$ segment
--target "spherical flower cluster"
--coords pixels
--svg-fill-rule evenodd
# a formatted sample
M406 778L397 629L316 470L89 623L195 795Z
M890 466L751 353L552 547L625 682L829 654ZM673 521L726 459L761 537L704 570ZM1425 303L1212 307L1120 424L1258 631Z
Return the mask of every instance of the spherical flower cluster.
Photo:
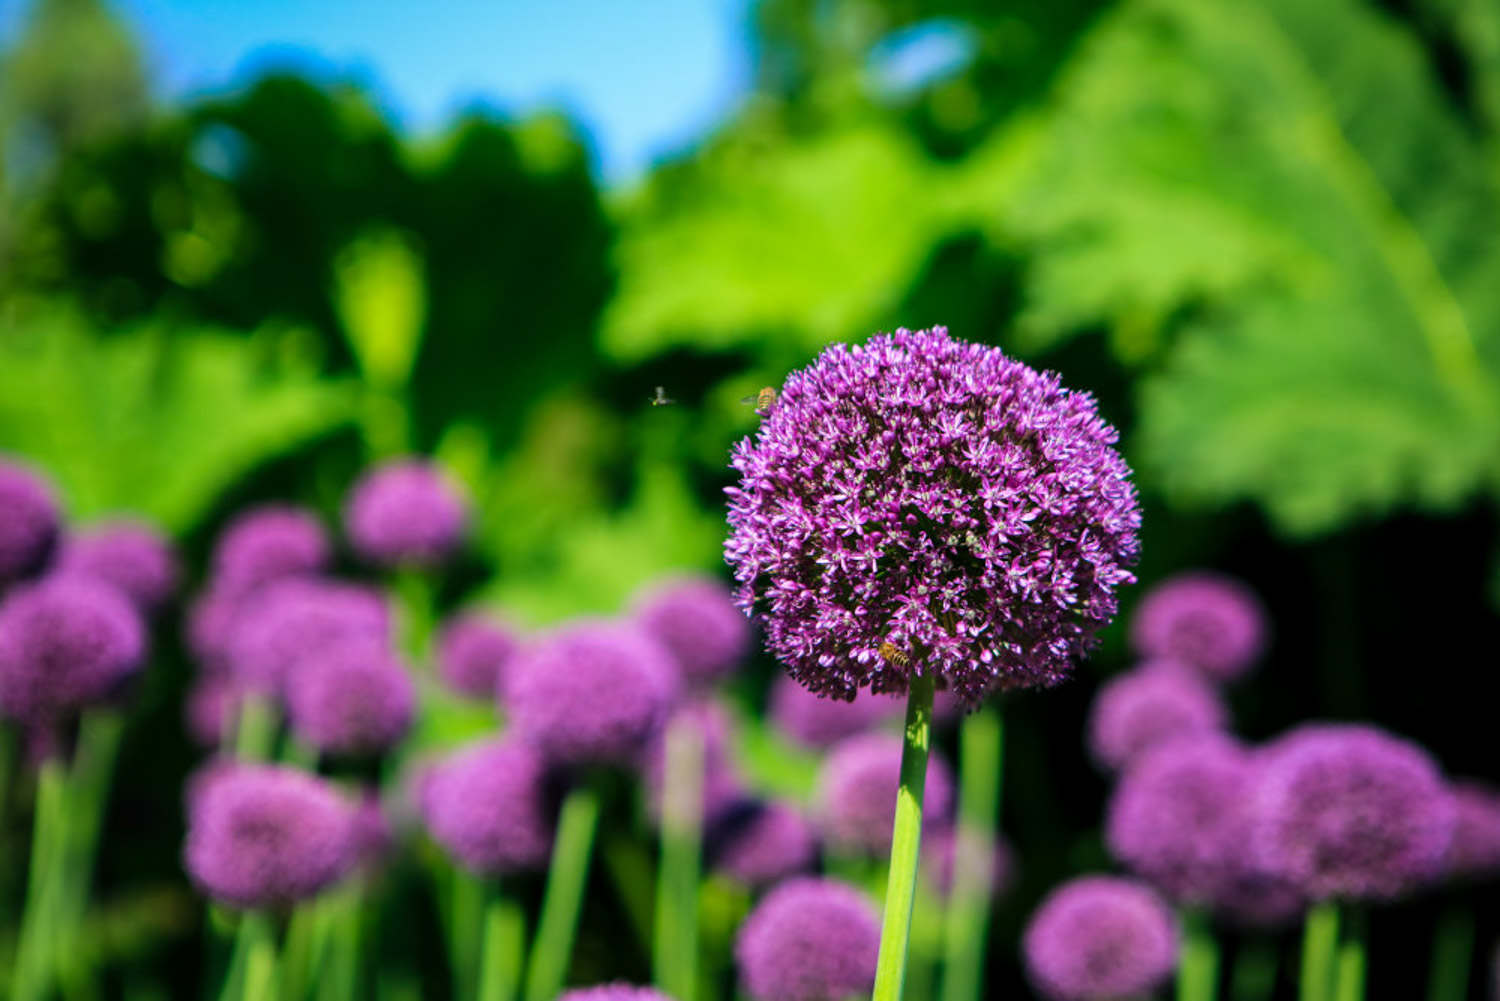
M440 678L454 691L477 698L493 699L501 689L505 667L521 646L519 637L508 628L486 617L475 614L465 614L452 619L444 626L439 637L437 661Z
M934 889L945 898L952 890L956 863L962 835L955 824L924 833L921 844L921 853L924 870ZM983 870L974 872L981 885L987 885L991 896L996 897L1004 894L1010 886L1015 872L1015 863L1012 849L1004 838L998 837L986 860L982 847L975 853ZM974 851L972 844L968 850Z
M292 731L314 749L335 754L372 754L388 750L403 737L411 726L417 694L408 669L382 645L365 637L338 642L288 675L285 694Z
M557 1001L674 1001L670 997L653 988L619 982L591 987L571 990L559 995Z
M1105 876L1088 876L1072 880L1051 892L1034 913L1024 934L1022 948L1028 974L1037 992L1054 1001L1103 1001L1148 995L1173 972L1176 961L1176 930L1170 911L1150 889L1132 880Z
M390 613L379 593L357 586L310 578L287 578L268 585L252 596L234 616L227 645L227 662L237 679L248 688L274 695L282 695L286 679L306 664L343 642L363 641L375 644L389 641Z
M352 807L327 783L301 771L277 766L241 765L218 770L200 784L191 800L184 857L189 874L206 893L224 903L249 908L289 904L310 897L348 873L356 860Z
M772 684L768 709L769 719L775 728L798 743L811 748L830 747L849 737L902 717L905 705L900 698L861 691L851 702L833 698L809 690L790 677L781 674Z
M466 503L453 486L437 468L421 460L403 460L382 465L365 475L353 488L345 508L345 530L356 551L368 562L383 566L411 565L428 566L443 562L462 541L468 517Z
M472 745L433 767L422 780L419 794L423 816L431 835L464 866L478 873L496 875L544 867L550 858L557 806L543 759L529 746L509 739Z
M673 655L685 680L696 685L713 682L733 672L747 655L751 637L749 621L735 606L732 594L716 581L704 578L690 578L665 584L648 593L639 603L635 612L635 620Z
M176 558L168 541L154 529L141 523L122 521L104 524L68 537L64 540L54 573L88 577L115 588L144 612L152 612L165 604L176 588L178 573Z
M869 992L873 985L879 946L879 922L874 908L858 891L842 883L826 879L800 878L785 882L770 892L747 917L736 936L735 953L745 993L754 1001L840 1001Z
M796 806L778 801L755 802L746 800L724 814L707 834L705 853L711 868L727 875L749 887L760 887L773 884L793 875L810 871L816 865L819 849L818 838L810 822Z
M580 622L532 643L513 660L507 673L504 701L516 731L541 751L548 760L562 765L634 764L662 728L676 694L676 672L669 653L635 626L603 622Z
M42 580L13 590L0 605L0 712L19 721L46 722L107 698L128 677L140 669L146 642L144 627L133 607L115 590L88 579L71 577Z
M848 700L858 689L905 693L912 671L929 672L972 704L993 689L1048 685L1061 681L1116 611L1116 589L1133 580L1140 515L1128 468L1114 448L1117 433L1101 419L1090 395L1063 390L1056 377L1007 358L998 349L951 339L944 328L876 336L860 347L830 346L811 367L792 374L754 437L738 443L731 462L742 478L730 496L727 558L735 570L738 604L763 622L767 647L804 686Z
M0 584L34 573L44 565L50 556L59 530L59 512L50 488L42 479L22 466L0 459Z
M1227 725L1227 712L1218 692L1194 673L1172 662L1152 662L1111 680L1101 687L1091 708L1087 726L1089 749L1097 764L1106 771L1117 771L1154 745L1172 738L1223 731Z
M1312 899L1339 898L1357 900L1393 898L1432 879L1440 872L1453 834L1455 806L1436 765L1423 749L1367 725L1311 724L1292 731L1268 750L1257 792L1256 819L1249 847L1258 866L1290 882Z
M1213 572L1197 571L1176 575L1153 588L1141 602L1132 620L1130 633L1133 646L1142 656L1172 658L1196 667L1217 680L1228 681L1240 676L1251 667L1265 646L1268 628L1262 604L1245 585L1233 578Z
M1475 782L1456 782L1451 788L1455 811L1455 827L1445 862L1447 875L1456 878L1482 878L1500 874L1500 790Z
M823 764L817 783L818 816L825 840L840 849L881 857L889 854L899 786L903 743L898 735L875 733L855 736L835 747ZM935 752L930 757L926 773L923 810L923 822L940 828L950 819L953 806L953 784L950 770L942 757Z
M315 574L325 570L332 553L327 536L316 516L300 508L278 505L268 505L249 510L234 519L219 538L211 558L211 571L215 586L227 594L241 596L267 583L281 578Z

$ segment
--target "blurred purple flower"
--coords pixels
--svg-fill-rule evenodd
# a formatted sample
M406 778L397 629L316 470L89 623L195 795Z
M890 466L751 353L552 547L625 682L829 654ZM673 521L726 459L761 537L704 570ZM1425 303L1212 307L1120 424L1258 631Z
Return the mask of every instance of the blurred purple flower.
M242 687L227 671L211 670L198 675L188 691L184 707L184 717L189 735L200 745L206 747L217 747L224 744L238 717L239 707L244 695Z
M380 868L392 854L395 843L395 835L377 789L371 788L362 792L353 809L352 824L354 848L357 865L367 871Z
M0 605L0 713L18 720L42 724L108 698L125 679L141 669L146 643L145 629L135 609L114 589L83 577L50 578L15 588Z
M300 665L288 675L285 691L290 725L297 737L320 751L337 754L375 754L391 749L410 730L416 703L416 690L407 666L379 643L363 637L337 641Z
M730 755L732 720L722 701L712 697L701 697L679 705L671 714L667 723L652 740L644 755L643 774L648 807L653 817L659 821L665 773L666 736L670 729L680 723L692 726L699 736L702 748L703 776L702 796L704 822L708 823L721 812L744 798L744 788Z
M287 678L305 663L319 657L338 644L354 640L381 643L390 642L390 613L378 592L360 586L312 578L287 578L266 586L249 599L234 617L227 646L227 663L238 681L248 688L272 695L282 695Z
M444 626L439 637L437 661L439 674L444 683L456 692L477 698L494 699L502 688L504 668L520 648L520 639L513 630L483 615L468 613L451 618Z
M1133 617L1129 636L1138 654L1150 658L1172 658L1195 667L1219 681L1229 681L1245 673L1260 655L1266 643L1267 621L1260 601L1248 587L1232 577L1208 571L1194 571L1173 576L1154 587L1144 596Z
M1450 877L1464 879L1488 878L1500 874L1500 790L1471 780L1452 783L1451 792L1455 809L1455 823L1453 835L1445 860L1445 870Z
M330 548L325 529L314 514L299 508L281 505L264 505L239 514L225 529L218 541L211 558L212 587L238 597L277 579L317 574L326 569L330 559Z
M743 800L720 816L707 835L705 853L710 868L728 875L748 887L759 888L811 870L816 866L819 852L818 838L811 823L797 806L785 802Z
M468 746L432 767L419 783L422 812L432 837L468 869L491 876L545 867L550 859L557 806L543 759L530 746L505 738Z
M1096 763L1107 772L1126 768L1138 755L1171 738L1223 731L1227 725L1227 712L1218 691L1192 671L1171 661L1150 662L1108 681L1099 690L1092 705L1087 724L1088 747Z
M817 783L818 818L826 843L840 851L883 857L889 855L899 785L903 740L896 734L873 733L854 736L835 747L824 762ZM954 799L951 771L939 752L933 751L927 767L922 815L924 824L936 829L950 821Z
M503 701L517 733L538 748L548 760L562 765L635 764L663 726L677 693L677 674L669 654L658 643L633 625L583 620L531 643L510 662Z
M1249 846L1258 866L1285 879L1313 899L1387 899L1397 897L1439 876L1453 834L1455 814L1453 801L1434 761L1422 748L1370 726L1343 724L1308 724L1291 731L1266 750L1264 770L1256 791L1256 817Z
M246 908L286 905L309 897L348 874L355 861L352 808L326 781L287 767L242 764L216 771L200 785L191 798L184 858L188 872L205 893L222 902Z
M939 894L946 897L952 890L960 834L956 825L948 825L924 833L921 845L921 855L925 873ZM993 897L1001 896L1009 889L1014 875L1015 864L1013 851L1004 837L997 835L993 851L987 863L989 893Z
M168 540L152 527L138 522L119 521L97 525L85 531L65 536L53 574L78 575L94 579L118 590L144 613L152 613L169 600L177 585L178 569L175 555Z
M861 691L851 702L817 694L787 675L780 675L773 682L768 710L770 721L775 728L802 745L815 748L825 748L889 721L902 719L905 703L898 697Z
M854 888L832 880L799 877L776 886L751 912L736 935L735 954L743 987L751 1001L840 1001L869 992L873 986L880 936L878 916L873 906Z
M1117 433L1100 418L1091 395L1063 390L1056 377L1007 358L996 348L954 340L942 327L877 335L861 346L832 345L809 368L791 374L755 436L737 443L731 463L742 479L731 489L726 557L735 570L738 603L764 623L767 647L806 687L848 700L860 689L904 694L913 670L929 672L972 704L993 689L1051 685L1065 678L1116 610L1116 588L1135 579L1128 569L1138 555L1139 509L1127 466L1113 447Z
M560 995L556 1001L674 1001L670 997L651 987L637 986L621 982L569 990Z
M750 650L751 631L748 618L735 606L732 593L717 581L707 578L686 578L668 582L658 586L642 597L634 612L634 619L673 655L685 681L691 684L707 684L727 676L739 667Z
M431 566L444 561L460 543L465 532L468 515L464 498L435 465L424 460L408 459L386 463L367 472L352 488L344 512L345 529L352 545L364 560L380 566L414 565Z
M51 488L44 479L26 467L0 457L0 584L35 573L43 567L51 555L58 535L60 515Z
M1074 879L1053 890L1041 903L1025 929L1022 948L1028 975L1038 993L1054 1001L1104 1001L1150 995L1172 972L1176 963L1176 929L1170 911L1148 887L1129 879L1106 876L1087 876Z

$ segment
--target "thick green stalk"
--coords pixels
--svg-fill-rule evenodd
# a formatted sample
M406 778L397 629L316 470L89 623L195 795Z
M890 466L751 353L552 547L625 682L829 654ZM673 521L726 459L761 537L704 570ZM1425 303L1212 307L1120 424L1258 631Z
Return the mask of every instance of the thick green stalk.
M655 884L651 858L646 849L635 839L618 832L603 832L599 852L607 873L613 883L634 935L643 952L650 952L653 938L655 898Z
M1268 1001L1274 992L1279 962L1278 950L1273 942L1262 938L1256 938L1242 941L1235 957L1231 977L1231 995L1234 1001Z
M449 904L450 953L454 997L461 1000L474 997L477 989L482 941L485 903L485 887L478 878L462 869L455 867L452 876Z
M361 895L357 892L338 894L326 901L330 908L330 939L326 972L318 981L317 1001L351 1001L358 996L359 956L361 936Z
M979 1001L983 994L983 974L993 880L997 830L1003 783L1003 733L1001 716L997 708L989 704L966 716L960 725L960 799L953 868L945 922L945 960L941 1001Z
M483 950L478 997L479 1001L515 1001L521 981L521 967L524 960L524 915L517 902L499 894L493 894L486 908L484 918Z
M919 856L925 776L930 746L934 680L930 673L912 677L906 712L903 750L880 946L873 997L874 1001L899 1001L902 995Z
M1428 1001L1463 1001L1467 998L1475 936L1474 914L1471 908L1458 904L1451 904L1443 911L1435 928L1427 995Z
M1214 1001L1217 995L1219 961L1217 945L1208 916L1198 908L1184 908L1180 914L1183 940L1177 975L1177 1001Z
M268 916L258 912L246 913L241 932L248 935L242 996L242 1001L277 1001L277 968L274 932Z
M1332 900L1311 904L1305 915L1299 991L1300 1001L1330 1001L1334 982L1336 953L1338 945L1339 917L1338 904Z
M661 853L655 911L654 962L655 985L676 1001L693 1001L697 982L698 936L698 899L701 862L704 763L703 740L695 723L684 714L674 722L666 734L661 817Z
M536 937L533 943L524 993L525 1001L553 1001L562 988L567 974L587 877L600 807L598 794L590 785L580 785L569 794L562 807Z
M249 694L241 701L235 735L235 753L238 758L245 761L264 761L269 759L274 749L278 724L276 711L270 698L261 694Z
M11 994L13 1001L37 1001L47 995L52 970L54 917L62 874L66 824L66 777L63 762L50 756L40 764L37 779L33 831L25 906L15 954Z
M317 977L315 949L316 925L318 921L318 909L323 902L317 899L299 904L292 913L288 923L279 972L279 1001L301 1001Z
M1361 907L1351 907L1348 912L1343 938L1338 951L1336 1001L1363 1001L1365 990L1366 958L1366 915Z

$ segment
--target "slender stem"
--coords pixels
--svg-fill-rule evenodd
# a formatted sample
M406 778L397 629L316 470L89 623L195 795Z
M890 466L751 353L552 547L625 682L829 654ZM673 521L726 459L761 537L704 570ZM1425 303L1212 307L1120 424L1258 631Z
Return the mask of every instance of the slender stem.
M1231 976L1231 995L1235 1001L1266 1001L1271 997L1275 987L1279 962L1278 951L1273 943L1261 937L1242 941L1236 955Z
M1475 935L1474 913L1471 908L1456 903L1448 906L1441 914L1435 929L1427 996L1428 1001L1464 1001L1468 994Z
M393 583L400 613L399 617L400 649L418 665L426 663L430 640L435 627L435 605L434 582L421 568L402 568L395 573Z
M521 968L524 958L524 914L516 901L499 894L494 894L486 907L484 918L484 943L478 993L478 1001L514 1001L519 989Z
M650 856L637 840L614 833L604 832L599 851L607 872L614 885L629 922L642 951L650 952L654 925L655 889Z
M1219 958L1217 946L1208 917L1201 909L1185 907L1179 916L1183 932L1183 941L1177 976L1177 1001L1214 1001L1217 995Z
M484 886L477 877L460 868L455 867L451 885L450 902L450 959L452 966L453 989L454 997L462 1000L474 997L477 988L484 920L485 894Z
M318 1001L352 1001L358 994L358 965L361 931L360 896L358 892L334 895L327 902L331 910L331 940L327 974L320 979L318 987Z
M236 730L235 747L237 757L245 761L263 761L269 758L274 748L278 723L275 708L270 698L264 694L250 693L241 700Z
M1335 953L1338 945L1339 915L1337 902L1323 901L1311 905L1305 916L1299 994L1300 1001L1330 1001L1334 978Z
M244 916L240 933L247 935L247 945L242 996L242 1001L277 1001L277 977L275 941L269 917L259 912L250 912Z
M996 837L1003 782L1003 724L998 708L987 705L965 717L960 726L960 799L952 877L948 896L944 935L945 959L941 1001L979 1001L983 993L984 960L993 883Z
M920 847L925 776L930 746L934 680L929 672L912 677L906 712L903 749L880 945L873 996L874 1001L899 1001L902 994Z
M1353 907L1348 911L1343 938L1338 950L1336 1001L1363 1001L1365 990L1366 956L1365 940L1366 936L1366 915L1363 908Z
M666 735L660 847L661 853L655 911L654 968L656 986L676 1001L693 1001L696 989L698 949L698 899L701 862L704 764L703 738L693 720L682 714L673 722Z
M552 1001L561 990L567 973L589 868L592 846L600 809L598 794L590 785L580 785L569 794L562 807L536 937L533 943L524 996L527 1001Z
M34 822L25 906L16 950L11 993L13 1001L36 1001L46 995L51 977L54 943L51 935L65 836L65 816L66 778L63 762L50 755L39 766L34 812Z
M316 976L314 965L315 927L317 920L317 910L323 901L314 900L302 903L295 908L288 923L284 948L280 964L280 1001L301 1001Z

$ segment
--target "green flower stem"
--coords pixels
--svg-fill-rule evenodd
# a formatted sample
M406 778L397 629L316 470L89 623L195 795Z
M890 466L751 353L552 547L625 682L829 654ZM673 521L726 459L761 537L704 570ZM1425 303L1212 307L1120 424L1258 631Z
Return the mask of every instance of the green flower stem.
M480 879L461 868L454 867L451 885L450 904L450 959L452 966L453 996L461 1001L474 997L477 989L483 932L485 901L485 888Z
M436 622L435 606L436 602L435 583L428 573L419 568L408 567L397 570L392 581L399 612L399 647L417 666L427 663L430 643Z
M1279 961L1278 951L1273 943L1261 938L1243 940L1236 954L1231 976L1231 995L1234 1001L1269 1001L1275 988Z
M905 719L904 742L880 945L873 996L873 1001L899 1001L902 995L919 856L925 776L930 746L934 680L930 673L912 677ZM543 1001L537 997L527 1001Z
M1208 916L1199 908L1184 908L1180 913L1183 941L1177 976L1177 1001L1213 1001L1217 995L1219 964L1218 948Z
M262 912L246 912L242 920L240 934L246 936L245 961L243 971L242 1001L277 1001L277 965L274 932L270 917Z
M50 755L40 766L37 778L33 831L25 906L16 949L11 992L12 1001L38 1001L48 994L55 944L52 936L65 840L66 778L63 762Z
M645 849L635 839L618 834L605 832L599 851L609 877L613 883L634 935L643 953L650 953L653 936L655 892L651 858Z
M655 985L676 1001L694 1001L697 976L698 942L698 896L701 862L704 762L703 738L692 720L682 715L669 727L665 740L665 761L661 813L661 852L655 910L654 965Z
M593 787L587 784L576 787L566 798L561 811L536 937L533 943L524 993L525 1001L553 1001L562 988L567 974L589 869L591 852L600 810L599 795Z
M1428 1001L1463 1001L1467 998L1475 936L1474 914L1471 908L1458 904L1452 904L1441 913L1434 931L1427 995Z
M326 971L318 980L317 1001L351 1001L358 996L359 956L362 929L360 908L361 896L356 892L335 894L326 901L329 910L330 938Z
M983 975L990 908L997 829L1002 790L1003 742L1002 718L997 707L987 705L966 716L960 725L960 802L952 878L948 896L944 935L945 959L941 1001L978 1001L983 995Z
M1353 907L1348 910L1343 938L1338 948L1336 1001L1363 1001L1365 990L1366 958L1366 914L1362 907Z
M276 710L270 698L262 694L247 694L241 702L235 734L235 755L242 761L264 761L269 759L274 749L278 726Z
M521 968L524 958L524 914L516 901L494 892L485 908L483 930L483 948L478 997L479 1001L514 1001L519 989Z
M1299 991L1299 1001L1331 1001L1335 970L1335 956L1338 944L1339 918L1338 904L1333 901L1322 901L1311 905L1305 915Z
M317 912L322 900L302 902L293 911L287 926L285 942L280 963L279 1001L302 1001L316 977L315 956Z

